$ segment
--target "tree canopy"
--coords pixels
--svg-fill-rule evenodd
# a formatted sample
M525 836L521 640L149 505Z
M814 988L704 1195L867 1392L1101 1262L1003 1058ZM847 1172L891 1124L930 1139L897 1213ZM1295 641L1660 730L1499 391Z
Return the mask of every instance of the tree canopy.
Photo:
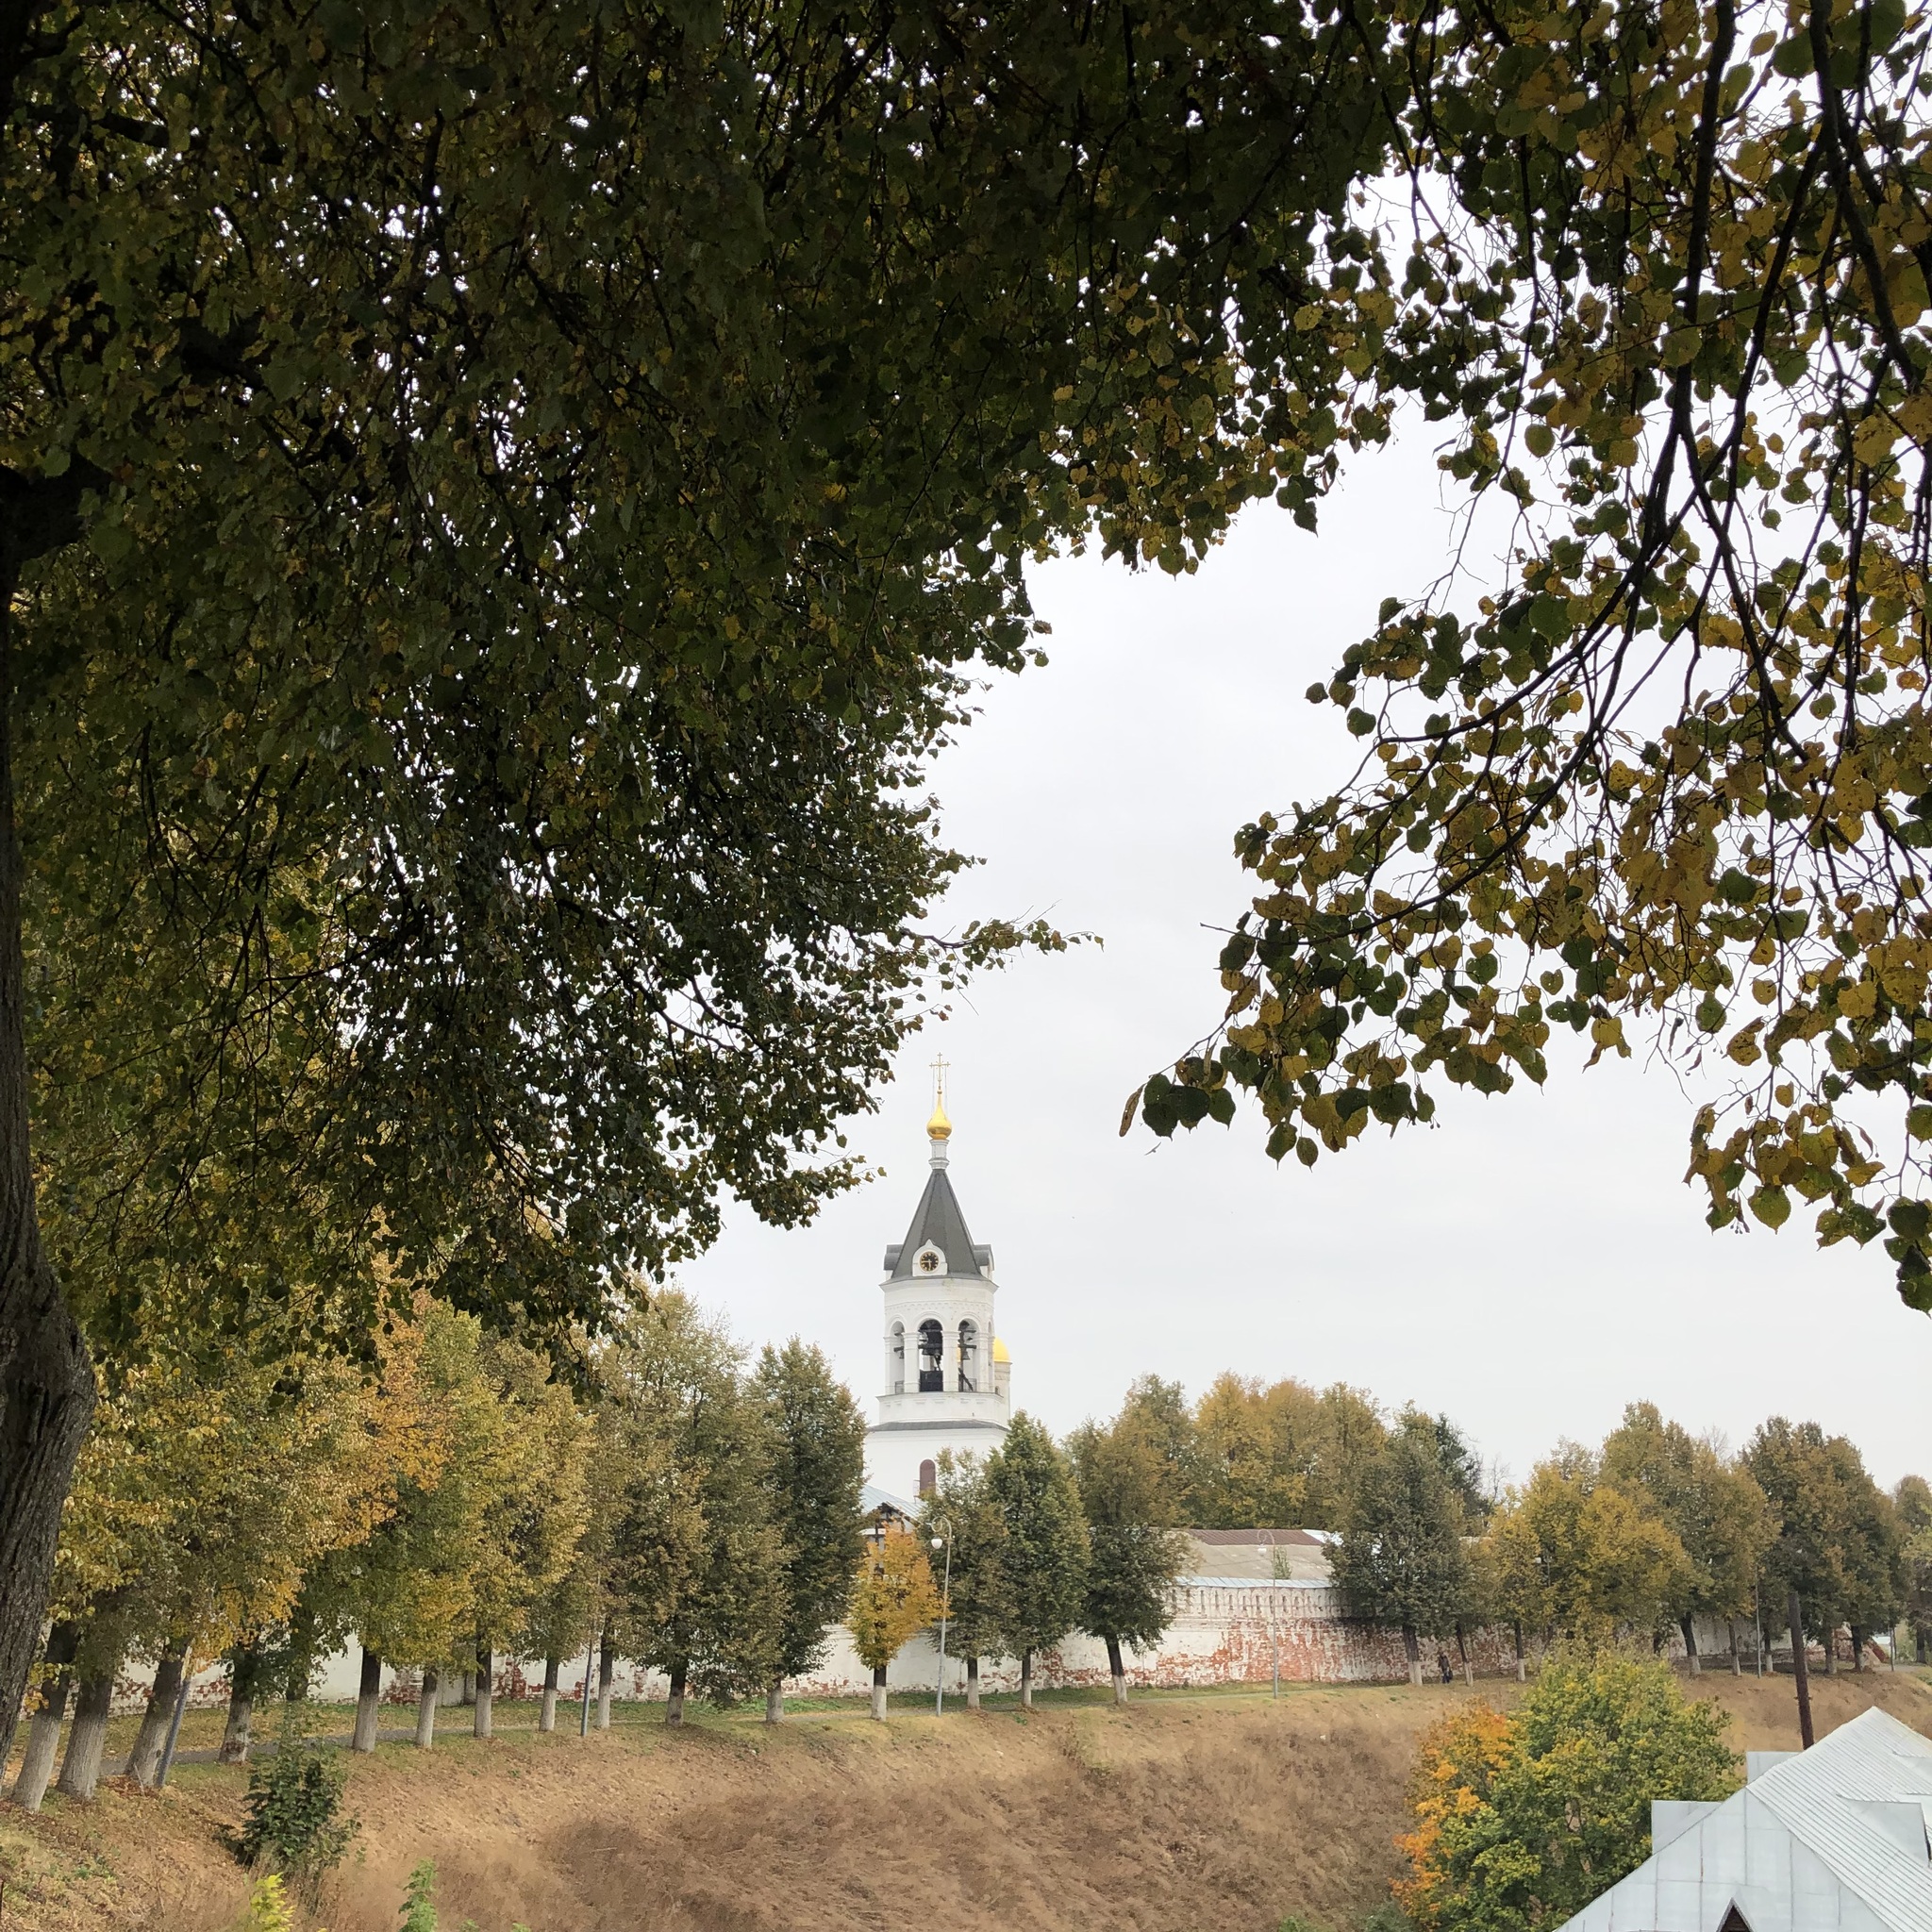
M1686 1703L1667 1664L1607 1654L1551 1660L1512 1714L1480 1703L1446 1719L1424 1740L1408 1793L1415 1829L1397 1841L1412 1869L1393 1889L1407 1915L1425 1932L1524 1932L1562 1923L1650 1854L1650 1804L1657 1798L1710 1801L1728 1795L1739 1782L1740 1763L1722 1740L1728 1714L1711 1703Z
M1932 513L1926 276L1931 270L1924 19L1893 5L1430 5L1357 11L1360 68L1378 76L1399 169L1351 201L1296 323L1347 342L1341 397L1444 424L1446 476L1504 512L1509 534L1502 579L1473 592L1453 568L1419 601L1388 596L1376 625L1308 694L1341 712L1365 755L1341 789L1257 817L1235 840L1256 889L1220 956L1227 1015L1215 1034L1137 1096L1155 1131L1232 1115L1238 1090L1258 1100L1273 1154L1312 1163L1370 1126L1430 1120L1443 1082L1491 1094L1545 1076L1552 1028L1571 1027L1601 1057L1647 1041L1689 1070L1707 1058L1729 1079L1691 1121L1691 1176L1707 1191L1711 1225L1779 1224L1811 1204L1821 1241L1888 1240L1907 1304L1932 1309L1932 1204L1920 1197L1932 1110L1925 851L1932 843L1932 757L1924 576ZM1339 400L1277 387L1266 367L1248 385L1301 426Z

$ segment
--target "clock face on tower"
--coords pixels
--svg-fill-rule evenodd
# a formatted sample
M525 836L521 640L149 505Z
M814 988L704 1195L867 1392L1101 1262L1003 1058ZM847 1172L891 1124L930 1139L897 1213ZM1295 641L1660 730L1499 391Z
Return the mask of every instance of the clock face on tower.
M926 1252L919 1257L918 1265L923 1272L936 1272L939 1265L939 1257L931 1252Z

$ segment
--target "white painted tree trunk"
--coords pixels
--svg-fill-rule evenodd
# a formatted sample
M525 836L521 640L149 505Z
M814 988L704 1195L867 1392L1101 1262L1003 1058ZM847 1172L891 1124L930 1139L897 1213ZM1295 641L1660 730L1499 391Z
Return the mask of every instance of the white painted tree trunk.
M366 1756L375 1750L379 1729L381 1676L382 1665L380 1656L365 1645L362 1654L356 1718L351 1743L351 1750Z
M540 1707L538 1728L541 1733L550 1734L555 1732L561 1658L556 1656L548 1656L545 1661L545 1673Z
M441 1684L440 1674L432 1669L425 1669L423 1676L419 1704L415 1742L418 1749L433 1748L436 1716L440 1701Z
M42 1703L31 1721L25 1756L12 1793L12 1802L29 1815L39 1813L57 1761L58 1741L72 1689L72 1674L64 1669L57 1680L42 1694Z
M784 1699L782 1684L775 1684L768 1690L766 1701L765 1722L775 1724L784 1722Z
M86 1801L92 1799L97 1786L115 1680L112 1672L81 1684L58 1785L61 1793Z

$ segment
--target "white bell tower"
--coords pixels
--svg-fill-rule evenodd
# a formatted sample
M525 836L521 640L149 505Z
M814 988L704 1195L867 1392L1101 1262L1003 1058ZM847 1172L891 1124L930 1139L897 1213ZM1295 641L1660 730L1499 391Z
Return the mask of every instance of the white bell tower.
M931 1173L905 1241L885 1250L883 1288L885 1374L876 1424L867 1433L867 1471L873 1485L908 1501L916 1500L930 1484L940 1451L990 1453L1004 1440L1009 1418L1009 1357L995 1330L992 1251L972 1241L947 1174L952 1127L944 1108L945 1061L935 1061L936 1106L928 1125Z

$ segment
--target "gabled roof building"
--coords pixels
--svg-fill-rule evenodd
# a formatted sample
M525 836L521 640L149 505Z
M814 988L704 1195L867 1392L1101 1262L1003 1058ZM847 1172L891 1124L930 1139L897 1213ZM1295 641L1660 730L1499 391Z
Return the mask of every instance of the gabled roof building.
M1657 1802L1653 1805L1653 1855L1567 1923L1561 1932L1932 1932L1932 1741L1876 1707L1844 1724L1804 1753L1747 1753L1748 1782L1732 1797L1716 1803Z

